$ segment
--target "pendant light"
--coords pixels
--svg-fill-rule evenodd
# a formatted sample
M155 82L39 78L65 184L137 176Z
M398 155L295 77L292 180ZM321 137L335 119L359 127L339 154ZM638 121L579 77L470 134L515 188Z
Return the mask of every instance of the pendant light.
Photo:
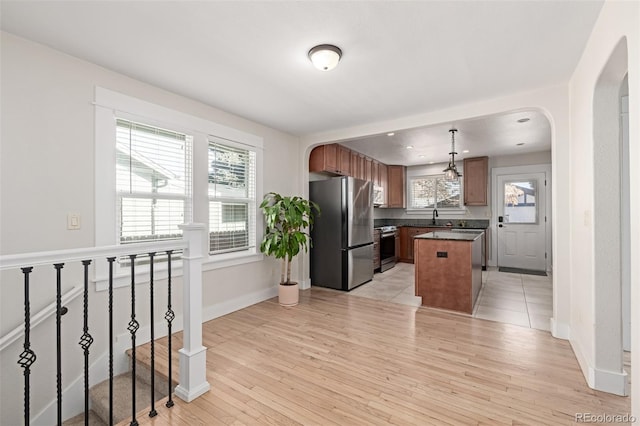
M447 167L444 171L444 176L445 180L450 181L456 181L462 176L457 170L455 163L454 157L457 152L455 152L455 132L458 132L456 128L449 130L451 133L451 146L450 159Z

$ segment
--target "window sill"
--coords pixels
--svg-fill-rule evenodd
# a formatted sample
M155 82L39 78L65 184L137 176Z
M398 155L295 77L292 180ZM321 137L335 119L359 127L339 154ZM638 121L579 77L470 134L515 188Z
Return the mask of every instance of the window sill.
M467 208L444 208L436 210L441 214L449 216L461 216L467 214ZM434 209L430 209L424 208L426 209L406 209L406 214L408 215L427 216L432 217Z
M119 266L114 268L113 287L115 289L131 285L131 276L129 267ZM149 265L136 265L135 281L136 285L144 284L148 284L150 280ZM168 279L168 270L166 262L156 264L154 270L154 282ZM93 280L97 292L109 290L109 280L107 276L100 275L96 275ZM182 260L177 260L172 263L172 279L183 275L183 265Z
M202 270L207 271L215 270L233 266L262 261L265 256L261 253L253 253L249 254L242 252L238 253L231 253L209 256L208 259L203 261ZM121 268L117 268L114 275L113 284L114 289L131 285L131 280L129 270L126 266ZM142 267L138 268L135 279L136 285L144 284L148 284L150 280L150 275L147 264L145 270L141 270ZM154 272L154 281L166 280L168 277L168 271L166 263L156 265ZM93 280L96 291L104 291L108 290L108 277L104 276L96 276ZM176 260L172 267L172 278L183 277L183 262L180 260Z
M208 260L203 261L203 271L214 270L239 265L262 261L265 256L261 253L256 253L236 252L234 253L229 253L214 255L209 255Z

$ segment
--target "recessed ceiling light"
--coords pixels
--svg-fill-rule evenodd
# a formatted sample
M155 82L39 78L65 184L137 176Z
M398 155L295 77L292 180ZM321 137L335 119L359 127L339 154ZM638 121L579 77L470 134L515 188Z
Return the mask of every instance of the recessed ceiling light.
M464 150L461 152L466 153L470 152L468 151L470 150Z
M522 146L526 144L524 143L520 142L522 143L517 143L516 146Z
M419 158L423 158L426 156L424 155L419 155Z
M530 118L525 117L525 118L518 119L517 122L520 123L524 123L530 121Z
M409 145L405 147L407 148L405 149L411 149L415 148L411 145Z
M387 133L387 136L393 136L396 134L394 132L391 132Z
M434 164L434 161L430 161L429 164Z

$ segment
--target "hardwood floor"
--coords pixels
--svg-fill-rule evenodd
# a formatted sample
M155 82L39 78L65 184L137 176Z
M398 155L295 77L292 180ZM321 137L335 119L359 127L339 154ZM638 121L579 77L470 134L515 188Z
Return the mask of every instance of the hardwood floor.
M576 413L625 414L630 412L630 399L591 390L587 387L569 343L554 338L547 332L437 311L347 295L341 292L314 287L301 293L301 303L295 308L282 308L274 298L204 324L204 344L207 348L208 379L212 390L189 404L175 398L176 406L169 410L158 403L158 416L152 419L142 415L137 419L140 424L175 425L260 424L283 425L340 425L511 424L550 425L573 424ZM155 364L164 371L166 338L155 344L159 353ZM179 333L173 347L181 348ZM147 345L138 350L143 358Z

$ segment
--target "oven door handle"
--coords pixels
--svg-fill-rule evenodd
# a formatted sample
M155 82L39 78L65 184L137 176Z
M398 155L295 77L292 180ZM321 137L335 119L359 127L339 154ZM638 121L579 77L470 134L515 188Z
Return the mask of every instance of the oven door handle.
M388 238L393 237L394 239L396 235L395 232L390 232L392 233L381 234L381 238Z

